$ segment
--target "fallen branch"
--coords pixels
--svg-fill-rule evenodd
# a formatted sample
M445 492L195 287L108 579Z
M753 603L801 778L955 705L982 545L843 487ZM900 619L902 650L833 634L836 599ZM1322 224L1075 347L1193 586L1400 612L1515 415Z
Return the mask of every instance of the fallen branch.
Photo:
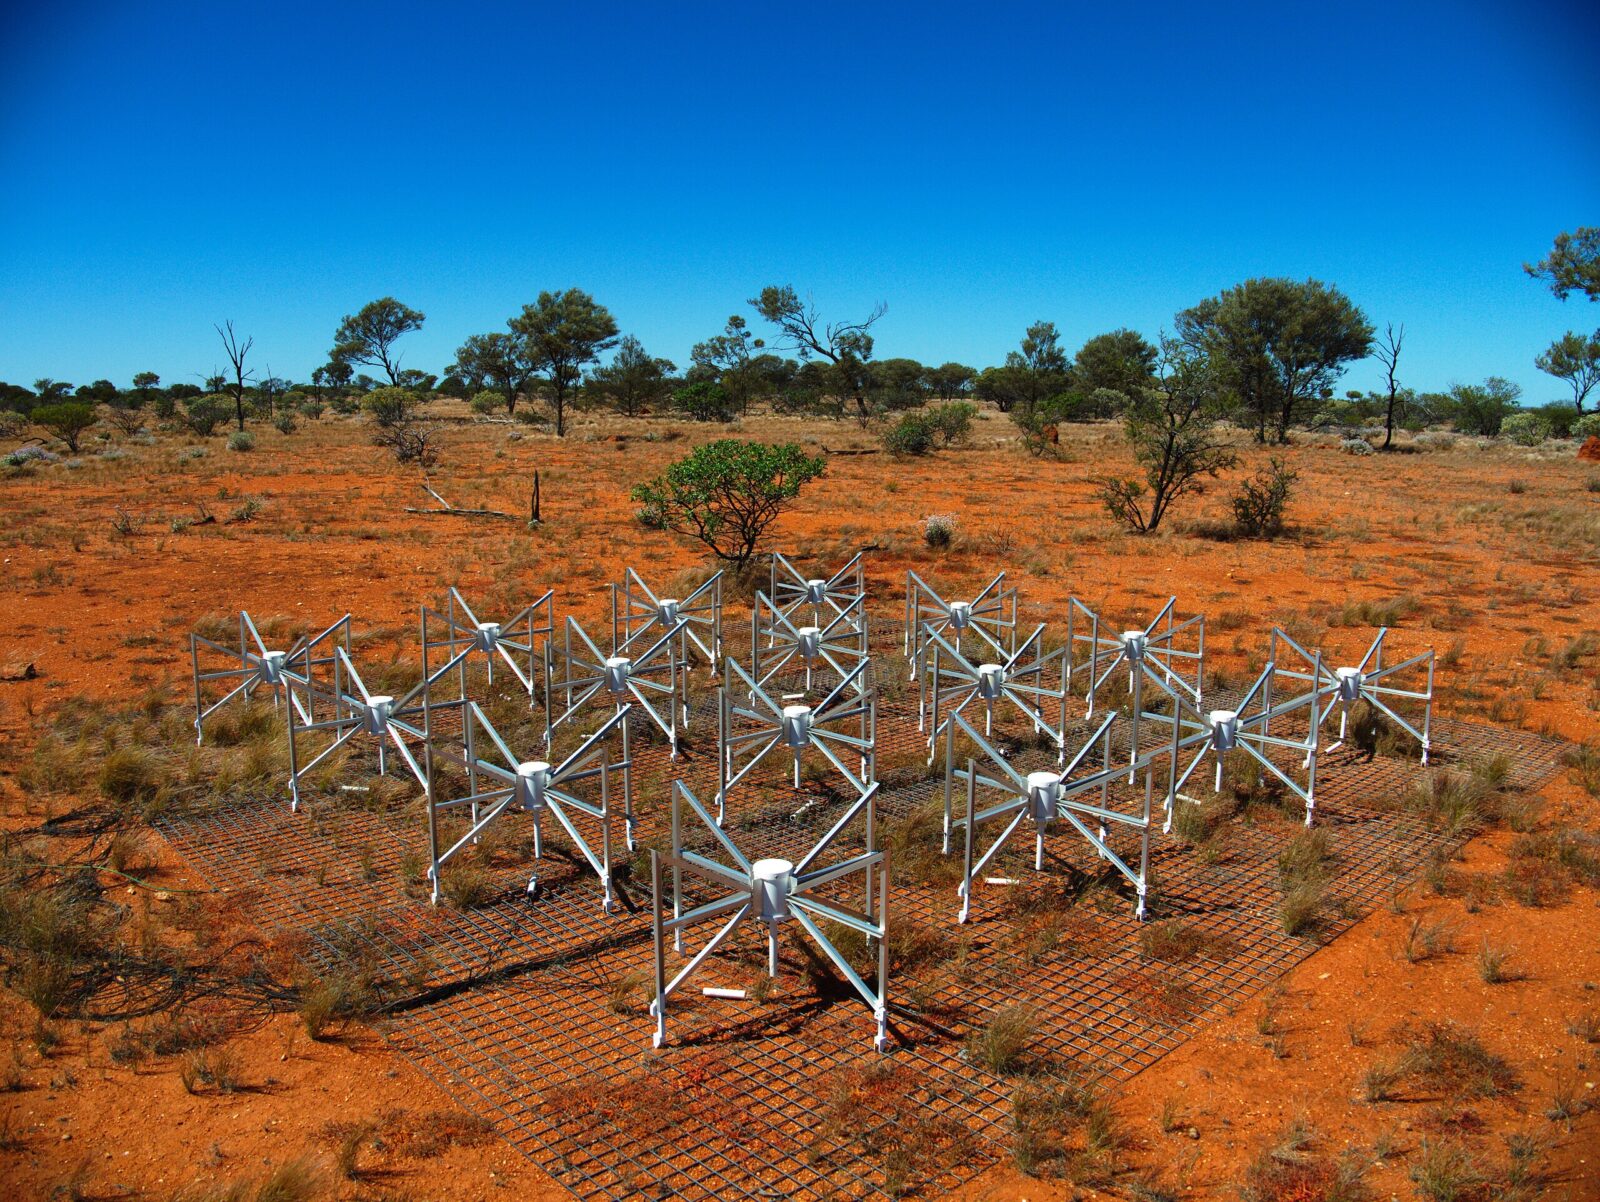
M522 520L517 514L508 514L500 509L459 509L429 487L425 479L422 483L422 491L440 503L440 509L419 509L407 505L405 511L409 514L441 514L447 517L507 517L514 522Z

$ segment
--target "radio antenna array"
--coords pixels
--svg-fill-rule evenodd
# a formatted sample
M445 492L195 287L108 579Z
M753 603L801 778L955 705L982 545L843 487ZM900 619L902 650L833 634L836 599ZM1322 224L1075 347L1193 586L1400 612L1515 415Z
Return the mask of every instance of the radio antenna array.
M428 741L428 829L432 899L436 905L440 894L440 870L449 860L479 841L483 833L511 813L525 813L533 818L533 857L543 857L543 818L547 811L559 824L602 885L602 907L608 912L614 911L612 820L619 790L628 850L635 848L628 724L633 706L623 705L557 766L541 760L525 760L515 754L476 703L467 702L462 714L462 740L446 744L435 736ZM441 851L440 816L466 808L469 815L467 831ZM460 796L444 796L437 771L440 759L465 773L468 793ZM580 816L598 824L598 839L592 842L577 823ZM598 785L599 802L578 796L576 789ZM622 759L610 760L608 743L620 741ZM425 711L425 728L431 732L431 704ZM538 876L531 877L526 891L537 892ZM620 790L612 784L620 773Z
M686 667L680 662L677 645L688 623L686 618L663 630L655 642L646 645L636 631L637 647L625 641L619 654L605 655L575 619L567 617L559 647L553 639L545 645L546 748L550 748L555 732L592 708L591 703L610 704L615 711L633 702L668 739L672 758L679 757L679 728L688 726Z
M875 789L877 699L875 692L863 686L869 661L858 664L816 705L803 704L798 695L784 694L777 701L733 658L724 660L724 681L720 693L719 722L719 779L716 799L718 824L725 818L727 798L771 752L783 748L793 755L793 787L800 788L802 757L808 748L818 752L850 785L859 797ZM857 761L857 771L846 765L845 758Z
M854 608L864 620L866 591L863 565L865 553L858 553L841 569L827 577L810 577L801 572L790 559L780 553L774 553L771 560L769 588L766 595L775 610L797 627L831 627L834 619Z
M611 584L612 655L620 657L636 655L642 648L653 645L659 632L672 631L677 638L676 658L687 672L690 663L688 651L691 644L702 655L713 673L722 656L722 571L718 572L682 599L659 597L630 566L621 583Z
M349 613L316 635L297 639L287 651L269 650L250 614L241 610L238 615L238 646L227 646L192 632L190 637L197 745L203 741L205 719L236 699L250 700L263 688L272 695L275 708L285 702L297 711L303 724L315 720L319 698L325 707L330 703L335 691L330 679L335 663L333 651L341 646L348 655L351 643ZM211 695L218 686L223 690L221 697ZM226 666L212 666L219 657Z
M929 631L924 642L924 670L919 676L918 714L919 728L928 732L929 764L933 761L939 739L952 715L960 714L976 701L983 706L985 735L991 737L996 702L1010 702L1030 723L1034 733L1048 736L1058 747L1058 762L1065 762L1067 677L1070 644L1048 653L1042 650L1044 626L1040 625L1009 656L975 664L941 633ZM969 639L969 648L979 644Z
M1136 888L1136 918L1145 918L1154 767L1168 753L1166 748L1152 749L1134 757L1131 767L1113 763L1111 730L1119 715L1108 715L1064 768L1022 773L961 714L952 715L945 728L944 850L948 854L952 828L960 826L963 838L963 877L957 891L962 901L958 922L969 919L973 884L1026 821L1034 824L1034 870L1043 871L1045 837L1058 820L1071 827ZM1141 771L1146 775L1137 813L1119 811L1112 802L1113 789L1121 791ZM1137 870L1110 845L1111 826L1137 831ZM1001 832L981 854L976 854L979 827L1007 819ZM957 734L964 735L978 752L961 765L956 755ZM957 786L965 792L964 817L952 822L952 800ZM979 789L997 791L1003 799L979 809ZM1097 757L1100 766L1079 777L1073 774Z
M911 662L911 678L916 679L923 665L927 638L932 633L944 634L958 651L963 650L963 640L977 640L994 656L1007 659L1014 653L1017 623L1017 589L1005 586L1005 572L998 573L971 601L947 601L913 571L907 571L904 650Z
M503 622L480 621L456 588L452 586L438 608L422 605L421 618L424 675L428 674L429 653L441 651L460 670L460 694L467 696L467 657L456 654L462 650L481 653L485 660L488 684L493 685L495 661L497 657L508 667L533 704L542 644L554 633L553 589Z
M1277 661L1282 643L1306 662L1292 669L1279 669L1282 676L1313 685L1322 702L1319 720L1324 724L1334 711L1339 714L1338 739L1325 750L1337 749L1349 736L1350 711L1357 702L1365 701L1376 714L1386 717L1418 742L1422 764L1427 765L1430 756L1435 653L1432 648L1403 660L1385 665L1383 658L1388 628L1381 628L1357 666L1326 669L1320 654L1313 655L1275 625L1271 634L1271 656ZM1403 716L1398 707L1421 702L1421 718ZM1408 675L1414 680L1419 674L1424 678L1420 687L1404 687L1401 681Z
M827 833L798 861L774 857L751 860L718 824L683 781L673 782L670 855L652 850L652 927L655 995L649 1010L656 1023L653 1041L656 1048L666 1044L668 1000L746 922L765 926L768 976L775 978L779 970L779 932L792 919L872 1010L876 1022L875 1047L881 1052L887 1048L888 930L889 857L874 846L876 782L847 807ZM876 982L869 984L825 932L822 922L837 924L865 937L869 950L876 944ZM670 934L676 951L682 955L684 932L707 922L726 919L669 981L666 968L666 941ZM865 850L824 865L819 861L858 816L865 817ZM711 856L685 847L682 810L685 805L709 837ZM858 873L862 877L864 904L857 911L837 899L845 884ZM686 909L684 874L701 887ZM696 900L709 890L711 900Z
M854 669L868 660L868 631L863 599L859 596L830 616L825 625L799 625L765 592L758 592L752 616L751 675L765 689L786 670L804 669L804 692L811 693L816 674L821 672L829 686L851 675ZM857 676L860 687L865 687L865 677Z

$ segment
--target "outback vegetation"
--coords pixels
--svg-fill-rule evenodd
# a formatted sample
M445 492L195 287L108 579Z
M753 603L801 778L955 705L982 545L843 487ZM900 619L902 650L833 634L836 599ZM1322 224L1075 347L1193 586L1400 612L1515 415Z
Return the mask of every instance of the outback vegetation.
M725 565L731 607L747 606L772 550L828 565L868 548L869 590L894 607L908 570L976 591L1002 566L1022 585L1030 618L1060 625L1068 595L1105 580L1105 613L1151 613L1172 593L1209 614L1210 689L1229 691L1261 672L1271 623L1306 644L1359 654L1377 625L1439 651L1439 713L1502 731L1507 748L1420 768L1402 733L1368 709L1353 718L1348 753L1371 843L1336 821L1306 829L1292 799L1258 772L1231 768L1204 804L1177 806L1159 867L1180 898L1248 874L1259 929L1251 942L1180 903L1135 928L1114 876L1076 867L993 886L994 911L967 928L943 922L954 889L937 800L882 832L909 905L893 940L897 1019L977 1083L956 1088L910 1057L822 1063L803 1119L780 1133L795 1163L861 1173L888 1196L932 1196L983 1157L981 1190L1032 1197L1535 1198L1594 1188L1600 953L1588 937L1600 888L1600 630L1596 623L1600 466L1573 454L1595 427L1592 337L1563 334L1540 361L1572 399L1530 411L1503 379L1423 391L1406 386L1403 326L1377 326L1332 284L1256 278L1187 309L1153 338L1119 327L1070 348L1050 321L1033 322L1001 363L985 367L876 357L890 311L835 314L786 286L767 287L678 364L655 355L582 289L545 290L495 332L469 336L436 377L407 360L422 312L385 297L339 321L327 361L303 383L275 377L247 332L218 324L229 370L193 386L141 371L127 384L0 386L10 627L0 666L0 973L0 1156L26 1197L274 1198L564 1197L561 1187L499 1137L503 1112L458 1110L405 1057L420 1012L496 1024L525 999L597 988L605 1022L629 1039L646 1028L655 982L607 962L521 964L497 945L468 966L376 957L380 921L473 925L522 893L527 841L492 832L447 867L433 910L424 860L380 835L418 826L415 791L359 753L335 754L307 780L303 843L262 838L225 883L199 873L177 842L283 801L285 717L266 696L220 713L195 744L186 637L236 638L231 602L247 595L273 645L289 645L349 608L364 619L353 645L372 688L402 694L416 680L415 607L457 585L497 615L554 586L567 613L598 629L627 566L683 597ZM548 1132L658 1149L709 1129L727 1153L752 1138L752 1109L719 1088L741 1067L716 1041L651 1058L645 1036L577 1089L542 1085L524 1104ZM1051 975L1095 981L1109 999L1101 1025L1163 1052L1133 1077L1104 1076L1042 1007L949 1001L971 984ZM849 990L838 967L784 948L792 988L737 960L729 971L788 1056L805 1059L807 1024L843 1021ZM1562 299L1596 298L1596 232L1580 229L1528 270ZM641 738L639 793L657 807L673 773L655 738ZM878 772L898 784L929 780L926 746L886 749ZM505 729L537 737L528 697L506 687L485 701ZM1385 365L1381 391L1339 395L1341 372L1368 353ZM914 708L917 685L896 656L876 684L889 701ZM316 899L318 932L266 912L284 896ZM809 836L818 817L789 805L772 820ZM715 739L693 727L684 759L703 765ZM620 875L636 891L650 872L644 845ZM1528 747L1549 758L1548 779L1526 786ZM992 1119L982 1140L953 1116L965 1106ZM1261 945L1275 949L1271 983L1250 975ZM442 1078L515 1075L453 1064ZM547 828L551 861L577 860ZM840 935L858 972L871 957Z

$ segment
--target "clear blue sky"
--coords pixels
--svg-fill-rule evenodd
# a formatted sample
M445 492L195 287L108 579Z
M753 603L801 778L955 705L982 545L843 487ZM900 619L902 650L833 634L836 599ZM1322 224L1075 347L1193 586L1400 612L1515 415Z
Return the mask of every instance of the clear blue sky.
M1523 385L1531 402L1560 395L1531 360L1559 332L1600 326L1600 305L1557 301L1519 271L1563 229L1600 222L1600 8L1511 2L1293 4L539 5L75 3L68 0L0 12L0 380L128 378L139 369L190 382L222 362L211 324L229 317L256 340L257 365L300 380L325 359L339 317L386 293L426 312L426 329L406 341L405 364L438 372L465 335L496 329L542 288L586 288L654 353L680 362L765 283L791 282L830 315L854 316L885 300L877 353L983 365L1000 360L1032 319L1054 319L1068 344L1124 324L1154 336L1175 311L1251 275L1315 276L1343 287L1377 323L1406 323L1405 380L1423 389L1499 373ZM1377 382L1366 364L1349 374L1351 387Z

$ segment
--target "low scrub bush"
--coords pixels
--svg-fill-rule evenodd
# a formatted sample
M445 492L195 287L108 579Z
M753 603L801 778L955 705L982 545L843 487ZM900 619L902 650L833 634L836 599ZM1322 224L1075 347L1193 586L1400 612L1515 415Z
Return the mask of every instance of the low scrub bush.
M1242 482L1231 501L1237 532L1248 538L1275 538L1284 530L1285 514L1298 475L1281 460L1274 457L1253 476Z
M934 449L937 433L934 427L924 415L913 412L904 414L883 433L881 440L884 447L890 454L902 457L926 455Z
M1500 435L1513 444L1525 447L1538 446L1549 439L1551 432L1550 422L1542 415L1530 412L1518 412L1505 417L1500 426Z

